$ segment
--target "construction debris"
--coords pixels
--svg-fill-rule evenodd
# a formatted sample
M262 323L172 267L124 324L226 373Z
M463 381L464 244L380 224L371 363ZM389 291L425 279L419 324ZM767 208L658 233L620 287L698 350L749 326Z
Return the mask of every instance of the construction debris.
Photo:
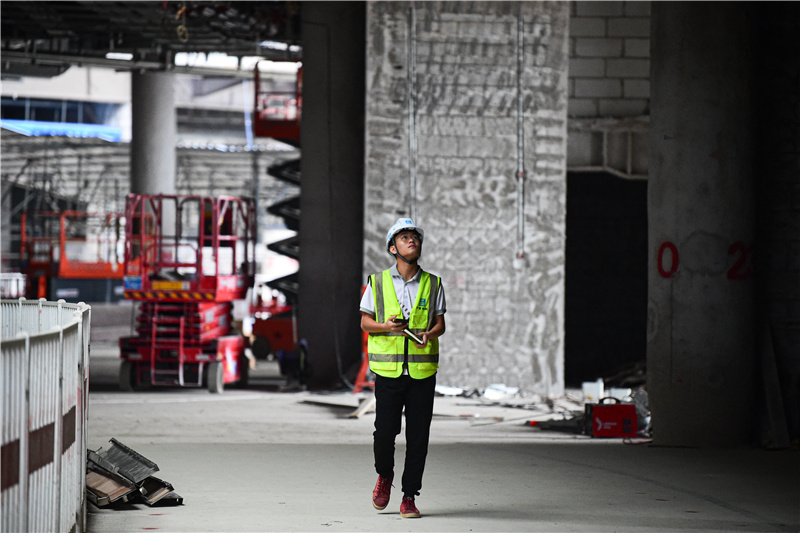
M491 384L484 389L483 393L483 397L490 400L504 400L512 398L519 394L519 387L509 387L504 384L494 383L496 384Z
M376 399L374 394L360 401L358 408L348 415L349 418L360 418L368 412L373 412L375 409Z
M600 404L610 401L627 410L625 420L630 419L631 428L619 437L650 437L652 430L647 394L644 386L639 386L634 389L624 386L606 388L603 378L590 382L584 382L582 390L566 390L561 397L546 397L536 394L527 394L514 387L499 383L490 384L483 390L436 385L436 393L440 396L468 398L477 402L455 404L460 406L513 408L528 411L529 415L524 418L524 425L534 427L538 430L563 432L596 436L589 421L593 419L585 414L588 405ZM632 370L620 371L614 380L618 383L626 384L638 382L642 370L639 365L635 365ZM457 414L463 418L479 418L481 414ZM504 421L504 419L495 417L495 421Z
M156 464L113 438L109 450L105 451L101 448L96 451L88 450L87 457L86 491L88 499L99 508L118 503L144 503L149 506L164 505L181 505L184 499L174 492L171 484L153 476L159 469Z

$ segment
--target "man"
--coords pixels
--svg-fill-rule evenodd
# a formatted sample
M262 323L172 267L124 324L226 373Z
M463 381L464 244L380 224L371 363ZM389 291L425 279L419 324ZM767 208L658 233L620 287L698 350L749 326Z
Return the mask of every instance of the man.
M399 509L403 518L420 518L420 513L415 504L415 496L419 494L427 454L439 355L438 337L445 333L445 297L440 278L422 270L418 264L422 250L424 231L407 218L399 218L386 235L386 249L395 259L396 264L383 272L371 275L360 304L362 330L369 332L368 347L370 369L376 374L375 390L376 408L374 439L375 467L379 477L373 492L373 506L381 511L388 505L394 474L395 437L400 433L404 408L406 421L406 453L402 482L403 498Z

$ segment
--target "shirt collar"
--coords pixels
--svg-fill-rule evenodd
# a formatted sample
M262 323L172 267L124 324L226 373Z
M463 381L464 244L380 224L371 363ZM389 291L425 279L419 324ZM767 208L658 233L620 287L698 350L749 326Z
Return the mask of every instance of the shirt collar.
M389 270L392 277L398 277L405 282L405 280L399 272L397 265L391 266ZM407 283L415 281L419 281L420 278L423 271L421 267L420 267L415 275Z

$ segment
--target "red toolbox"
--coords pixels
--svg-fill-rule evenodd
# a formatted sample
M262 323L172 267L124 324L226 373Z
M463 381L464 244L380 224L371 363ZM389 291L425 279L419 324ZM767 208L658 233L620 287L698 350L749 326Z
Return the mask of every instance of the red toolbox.
M585 434L594 437L636 437L638 433L638 427L636 410L634 404L622 404L615 398L604 398L597 404L585 404ZM604 403L610 401L614 403Z

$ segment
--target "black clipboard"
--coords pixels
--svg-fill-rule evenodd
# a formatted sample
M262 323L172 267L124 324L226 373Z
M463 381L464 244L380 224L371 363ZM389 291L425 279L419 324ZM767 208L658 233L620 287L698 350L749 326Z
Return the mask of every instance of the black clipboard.
M409 329L407 328L406 328L402 331L407 335L413 340L419 344L423 344L423 340Z
M413 332L407 327L401 330L414 341L419 344L423 344L423 340L417 335ZM394 318L393 321L397 323L402 323L408 326L408 321L405 319Z

